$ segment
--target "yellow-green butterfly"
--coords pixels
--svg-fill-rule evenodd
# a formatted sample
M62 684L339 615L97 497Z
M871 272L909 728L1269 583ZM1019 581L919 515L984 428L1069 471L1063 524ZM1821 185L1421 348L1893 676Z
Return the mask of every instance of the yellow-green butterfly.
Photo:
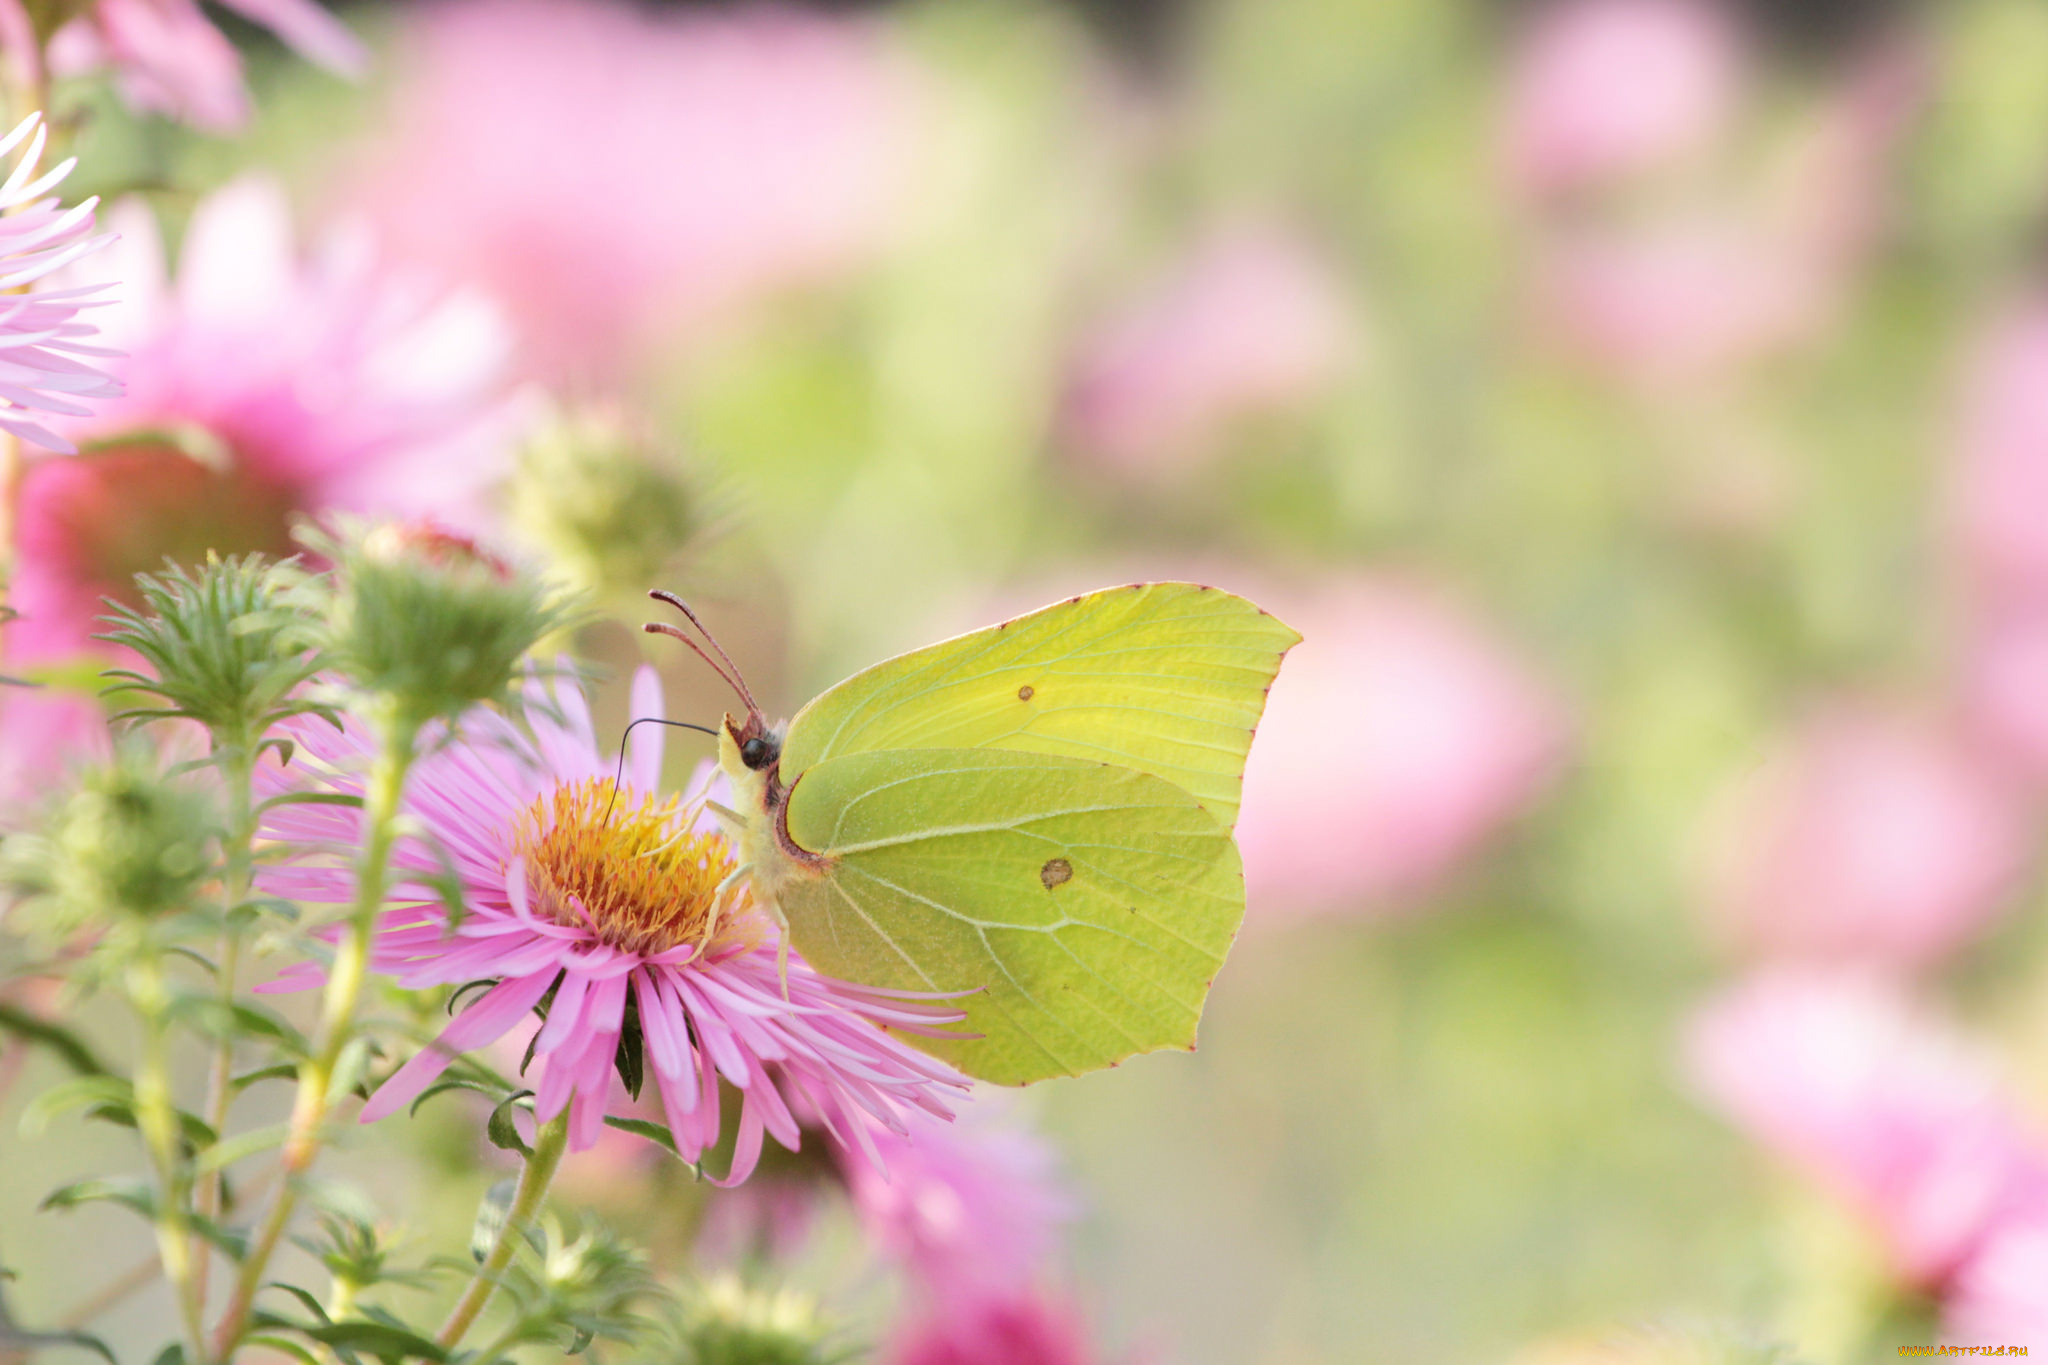
M716 660L679 627L657 622L645 628L686 642L733 686L748 710L725 719L718 747L739 809L727 812L754 895L813 967L873 986L961 994L966 1038L916 1041L975 1077L1010 1085L1090 1071L1160 1047L1191 1047L1206 994L1244 915L1244 889L1233 837L1244 761L1272 679L1298 634L1247 600L1207 586L1163 581L1100 590L882 662L823 692L783 727L771 727L736 669L681 598L657 591L703 635Z

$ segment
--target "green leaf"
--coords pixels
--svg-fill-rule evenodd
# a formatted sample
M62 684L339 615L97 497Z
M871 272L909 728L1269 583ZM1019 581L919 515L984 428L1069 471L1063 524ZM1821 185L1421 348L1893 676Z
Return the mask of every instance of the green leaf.
M91 1334L75 1330L50 1332L26 1330L13 1320L4 1302L0 1300L0 1357L18 1356L25 1359L38 1350L69 1345L92 1351L113 1365L119 1365L116 1357L101 1339ZM12 1279L12 1275L0 1270L0 1278Z
M302 1034L280 1014L266 1007L245 1002L227 1003L214 996L187 995L173 1005L173 1015L187 1022L198 1032L219 1041L232 1041L248 1038L262 1039L279 1045L288 1056L304 1057L309 1048Z
M274 809L289 805L331 805L361 809L364 800L356 794L304 791L293 791L269 798L255 806L255 814L259 817Z
M211 976L218 976L218 965L210 958L194 949L184 945L172 945L165 950L174 955L182 957L200 966Z
M466 1090L486 1096L496 1102L502 1098L504 1091L470 1080L456 1078L439 1080L422 1092L411 1104L408 1109L409 1116L416 1115L418 1108L431 1098L451 1090Z
M129 1209L152 1223L158 1215L155 1195L146 1182L134 1177L107 1177L84 1180L62 1187L48 1195L39 1206L40 1210L62 1211L97 1202L109 1202ZM187 1219L193 1231L235 1261L240 1261L247 1253L246 1240L242 1234L222 1227L213 1220L189 1213Z
M74 1032L59 1025L37 1017L11 1004L0 1000L0 1028L51 1050L73 1070L84 1076L108 1075L108 1069L91 1047Z
M329 1087L330 1104L353 1092L360 1092L371 1054L371 1044L368 1038L360 1036L349 1041L340 1054Z
M322 1322L332 1321L330 1316L316 1296L301 1287L280 1281L271 1281L266 1283L265 1287L280 1290L292 1296L317 1319Z
M215 1144L200 1151L194 1159L193 1168L195 1174L201 1174L231 1165L247 1157L283 1144L290 1135L290 1124L278 1124L248 1132Z
M256 895L243 900L229 911L230 916L240 916L253 913L274 915L288 924L297 924L304 915L303 907L292 901L278 897ZM259 851L257 861L264 861L264 854Z
M132 1085L127 1079L109 1074L98 1073L82 1076L53 1086L41 1093L24 1108L20 1122L22 1135L31 1137L40 1136L52 1120L69 1111L90 1106L116 1106L132 1109Z
M183 1345L175 1342L164 1347L154 1359L153 1365L185 1365L186 1358Z
M291 1063L277 1063L235 1076L230 1081L230 1087L238 1093L249 1086L264 1080L275 1079L296 1079L300 1067Z
M267 1312L257 1312L251 1319L260 1329L290 1331L339 1351L361 1351L387 1361L399 1361L407 1359L446 1360L449 1352L433 1341L410 1330L379 1322L355 1319L336 1322L302 1323Z
M322 1365L320 1358L312 1351L300 1344L283 1337L269 1334L250 1335L247 1339L249 1345L260 1346L287 1354L308 1365Z

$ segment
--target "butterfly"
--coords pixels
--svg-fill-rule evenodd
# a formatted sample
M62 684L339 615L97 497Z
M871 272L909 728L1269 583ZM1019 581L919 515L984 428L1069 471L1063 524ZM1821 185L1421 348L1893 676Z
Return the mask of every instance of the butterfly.
M914 1040L976 1078L1009 1085L1087 1072L1160 1048L1191 1048L1207 992L1242 921L1246 898L1233 834L1245 758L1282 657L1301 636L1243 597L1193 583L1149 582L1102 589L881 662L824 691L784 725L770 725L734 663L679 596L650 594L678 609L711 649L671 622L644 628L685 642L737 692L746 714L724 716L718 760L733 789L734 808L722 808L754 898L814 968L865 985L954 995L967 1016L955 1038Z

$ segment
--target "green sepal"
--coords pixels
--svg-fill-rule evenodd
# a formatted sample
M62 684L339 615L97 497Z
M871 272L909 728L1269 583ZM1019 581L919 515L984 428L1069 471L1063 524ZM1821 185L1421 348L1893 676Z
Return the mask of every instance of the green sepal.
M506 1097L493 1108L486 1125L486 1137L495 1147L516 1153L524 1159L532 1157L532 1149L519 1134L511 1116L511 1107L521 1100L532 1098L533 1092L529 1090L520 1090Z

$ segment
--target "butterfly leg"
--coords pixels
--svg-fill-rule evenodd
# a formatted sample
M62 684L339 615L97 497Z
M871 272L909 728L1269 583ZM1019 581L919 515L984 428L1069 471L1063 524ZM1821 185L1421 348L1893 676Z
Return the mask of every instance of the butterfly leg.
M714 889L711 898L711 908L703 934L703 941L708 943L715 934L719 922L727 906L738 898L738 889L751 870L751 863L737 867L723 878Z

